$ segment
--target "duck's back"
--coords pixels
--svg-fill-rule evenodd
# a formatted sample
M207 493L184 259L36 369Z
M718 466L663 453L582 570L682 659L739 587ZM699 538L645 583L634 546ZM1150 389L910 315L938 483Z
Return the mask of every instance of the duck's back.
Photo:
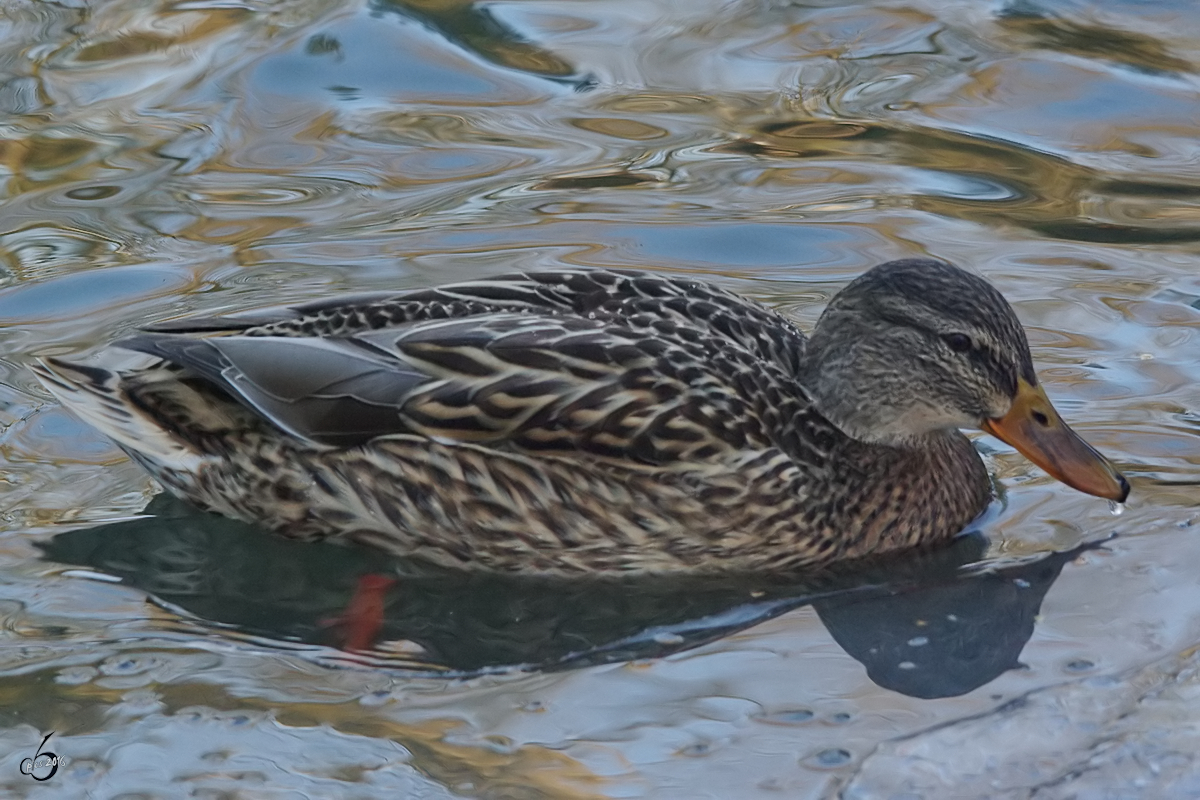
M741 297L692 280L610 271L572 271L509 276L404 293L351 296L249 317L184 320L155 328L119 344L153 354L210 382L286 434L313 445L343 447L362 445L381 435L413 434L561 458L576 453L634 465L684 469L693 461L709 463L746 448L770 447L784 398L797 410L808 403L794 379L806 344L802 334L778 314Z
M600 320L626 320L646 326L656 320L669 320L722 337L789 369L797 369L804 350L804 336L779 313L737 294L691 278L671 277L632 270L581 269L509 274L486 279L396 293L382 292L339 297L238 318L228 317L182 320L158 326L154 330L188 331L243 330L253 335L339 336L426 320L476 317L505 312L533 312Z

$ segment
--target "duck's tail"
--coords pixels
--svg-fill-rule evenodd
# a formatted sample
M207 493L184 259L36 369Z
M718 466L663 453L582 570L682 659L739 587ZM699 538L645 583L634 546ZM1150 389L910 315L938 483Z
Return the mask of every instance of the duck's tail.
M31 368L40 381L68 410L103 433L135 459L155 472L162 468L182 472L193 472L205 457L182 438L175 435L133 400L123 384L122 374L115 370L70 362L51 357L38 360Z

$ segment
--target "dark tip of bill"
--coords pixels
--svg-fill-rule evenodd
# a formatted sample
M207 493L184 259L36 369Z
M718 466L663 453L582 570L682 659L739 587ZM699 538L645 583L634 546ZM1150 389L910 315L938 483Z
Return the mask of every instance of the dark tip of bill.
M1117 476L1118 481L1121 491L1121 495L1118 502L1124 503L1130 492L1131 488L1127 479L1122 475L1118 473Z

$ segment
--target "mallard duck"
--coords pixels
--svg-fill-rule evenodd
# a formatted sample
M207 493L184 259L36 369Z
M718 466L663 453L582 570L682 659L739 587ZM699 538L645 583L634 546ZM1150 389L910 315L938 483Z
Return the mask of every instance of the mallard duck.
M455 568L546 574L765 571L789 570L946 540L962 530L991 500L991 484L983 463L961 428L980 428L1009 443L1060 481L1090 494L1123 502L1130 487L1112 465L1063 423L1038 383L1023 329L1003 296L983 279L940 260L910 259L877 265L834 296L808 339L784 316L747 298L691 278L603 268L534 272L411 291L339 297L277 311L162 323L118 342L115 347L144 354L140 366L117 369L47 358L34 368L46 387L75 413L105 433L168 489L202 507L303 539L341 538Z

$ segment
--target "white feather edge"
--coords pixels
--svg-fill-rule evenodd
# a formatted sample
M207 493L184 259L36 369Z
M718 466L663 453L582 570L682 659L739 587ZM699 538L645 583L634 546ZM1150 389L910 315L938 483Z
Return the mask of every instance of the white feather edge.
M184 472L192 472L199 468L205 458L126 400L120 385L120 374L110 369L88 366L87 370L100 370L106 379L99 383L88 373L74 369L72 363L56 359L39 359L30 368L42 384L66 409L110 438L125 451L153 461L167 468Z

